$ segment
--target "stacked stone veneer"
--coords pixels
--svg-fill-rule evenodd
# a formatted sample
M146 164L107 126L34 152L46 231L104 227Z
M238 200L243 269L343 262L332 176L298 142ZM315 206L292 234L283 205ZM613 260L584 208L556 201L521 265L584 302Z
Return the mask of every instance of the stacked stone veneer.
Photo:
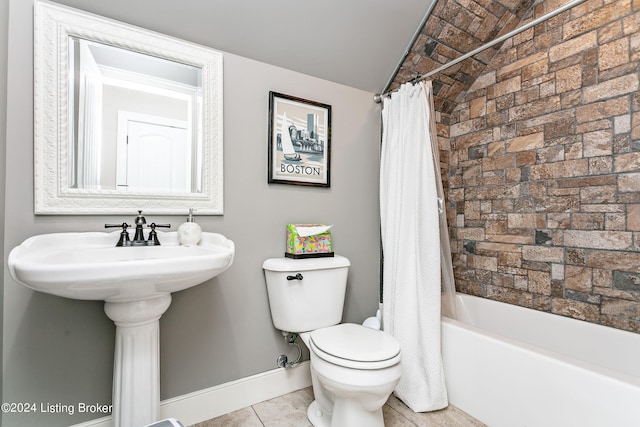
M451 61L514 29L519 23L532 4L534 0L437 0L425 24L398 71L390 88L395 89L401 84ZM461 92L468 90L478 76L494 56L500 47L498 44L480 52L472 58L445 70L433 77L434 103L439 112L451 113Z
M449 219L456 284L459 291L640 333L640 0L590 0L506 41L469 90L461 93L451 114L441 112L438 130L447 170ZM542 15L566 1L543 1L534 6L530 19Z

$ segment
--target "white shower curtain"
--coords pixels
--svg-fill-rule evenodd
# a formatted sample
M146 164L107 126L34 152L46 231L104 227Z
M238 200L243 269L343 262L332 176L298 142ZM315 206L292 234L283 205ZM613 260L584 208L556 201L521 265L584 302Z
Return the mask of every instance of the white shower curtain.
M440 338L441 292L440 237L436 181L431 144L430 120L433 113L426 95L431 96L431 82L415 84L406 84L384 101L382 113L383 126L380 185L381 228L383 251L383 328L397 339L401 345L403 373L395 391L396 396L416 412L430 411L445 408L448 404L442 364Z

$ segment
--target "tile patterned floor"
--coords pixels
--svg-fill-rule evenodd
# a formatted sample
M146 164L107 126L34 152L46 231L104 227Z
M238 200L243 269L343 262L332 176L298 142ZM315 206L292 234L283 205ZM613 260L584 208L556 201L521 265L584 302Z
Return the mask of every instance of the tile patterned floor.
M311 427L306 415L307 406L313 401L313 393L312 388L308 387L237 411L196 424L191 427ZM483 424L451 405L447 408L439 411L425 413L415 413L392 395L383 408L385 427L487 427Z

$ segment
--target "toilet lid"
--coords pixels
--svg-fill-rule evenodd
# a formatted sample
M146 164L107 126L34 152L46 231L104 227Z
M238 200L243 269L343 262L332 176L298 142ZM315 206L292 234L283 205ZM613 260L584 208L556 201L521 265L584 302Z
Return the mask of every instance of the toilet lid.
M310 334L310 338L316 348L325 353L334 357L341 359L360 362L375 362L384 361L396 357L400 352L400 346L397 340L389 334L381 331L355 324L346 323L326 328L315 330Z

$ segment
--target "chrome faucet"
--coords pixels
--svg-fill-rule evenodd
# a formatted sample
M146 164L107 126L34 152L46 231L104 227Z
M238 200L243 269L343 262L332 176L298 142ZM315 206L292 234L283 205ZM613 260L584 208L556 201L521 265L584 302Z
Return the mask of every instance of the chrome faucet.
M151 230L148 235L148 239L145 241L143 229L146 224L146 219L142 214L142 210L138 210L138 215L134 221L136 227L135 230L134 239L130 241L128 230L129 225L125 221L121 224L105 224L105 228L121 227L122 231L115 247L136 246L158 246L160 243L157 237L157 233L155 229L158 227L163 228L170 228L171 224L161 224L151 223L149 226Z

